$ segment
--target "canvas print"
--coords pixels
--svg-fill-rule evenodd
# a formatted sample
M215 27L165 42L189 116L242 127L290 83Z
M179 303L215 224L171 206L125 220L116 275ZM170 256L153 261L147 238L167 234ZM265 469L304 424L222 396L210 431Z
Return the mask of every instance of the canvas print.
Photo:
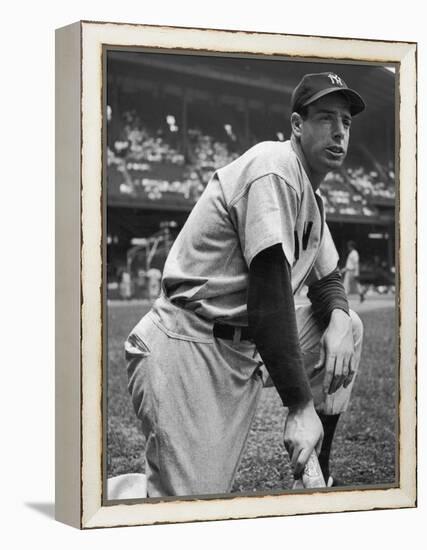
M103 153L104 159L104 318L105 322L104 405L104 501L290 493L315 488L333 490L396 487L398 478L398 413L397 330L398 254L396 209L397 167L396 70L390 65L251 56L221 56L109 47L104 49Z

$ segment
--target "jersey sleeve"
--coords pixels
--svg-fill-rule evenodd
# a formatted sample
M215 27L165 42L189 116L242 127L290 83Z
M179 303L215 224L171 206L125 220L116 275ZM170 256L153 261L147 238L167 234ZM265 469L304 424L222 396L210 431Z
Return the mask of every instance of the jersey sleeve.
M338 263L339 257L329 229L325 222L323 235L319 251L312 269L306 281L306 284L310 285L328 275L334 270L336 269Z
M285 259L280 245L276 245L260 252L254 259L249 269L248 302L248 316L249 326L257 348L283 403L287 407L294 407L306 403L312 399L311 390L305 369L303 357L299 341L291 279L291 269Z
M282 178L274 174L268 174L258 179L250 184L243 195L233 202L231 206L231 214L235 221L244 257L248 266L259 252L273 245L281 244L287 261L292 267L294 258L294 230L298 212L299 202L297 191Z
M340 272L337 267L332 272L309 286L307 295L311 303L314 317L316 318L320 327L326 327L329 323L331 314L334 309L340 309L349 314L349 306L347 297L343 286Z

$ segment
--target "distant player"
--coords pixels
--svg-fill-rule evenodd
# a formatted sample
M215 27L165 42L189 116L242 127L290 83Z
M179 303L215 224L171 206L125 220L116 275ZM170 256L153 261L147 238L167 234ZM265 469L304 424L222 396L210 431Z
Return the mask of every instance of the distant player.
M132 296L132 283L131 276L129 272L125 270L123 270L121 274L120 287L120 294L123 299L129 300Z
M347 407L360 358L362 339L362 322L349 308L337 266L338 256L325 220L324 209L318 188L328 172L341 166L346 156L352 118L364 109L364 102L337 74L325 73L306 75L294 91L291 102L291 140L286 142L262 142L215 173L172 247L163 272L162 295L129 335L125 345L128 362L129 389L146 438L146 468L148 497L229 492L231 489L264 382L265 367L288 411L284 433L284 440L295 476L299 477L313 449L317 450L325 479L329 481L329 454L338 417ZM295 308L293 295L307 283L312 306Z
M360 301L364 302L364 293L359 281L360 272L359 261L359 254L356 249L356 245L354 241L348 241L347 245L348 253L345 266L341 271L344 276L343 283L347 296L356 293L360 296Z
M161 275L161 271L156 268L151 268L147 271L146 275L148 282L148 295L149 299L153 300L157 298L160 293Z

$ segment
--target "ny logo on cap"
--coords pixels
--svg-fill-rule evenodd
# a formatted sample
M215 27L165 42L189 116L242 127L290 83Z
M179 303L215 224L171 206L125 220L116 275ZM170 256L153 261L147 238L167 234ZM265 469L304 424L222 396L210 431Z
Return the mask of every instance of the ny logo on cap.
M331 83L339 86L343 86L343 83L340 77L335 74L331 73L328 76L328 77L331 81Z

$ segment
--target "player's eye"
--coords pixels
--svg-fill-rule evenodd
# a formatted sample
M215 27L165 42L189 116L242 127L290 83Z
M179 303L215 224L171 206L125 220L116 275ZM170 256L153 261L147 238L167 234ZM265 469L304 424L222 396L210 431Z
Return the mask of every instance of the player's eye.
M321 121L319 122L326 125L327 124L332 124L332 119L331 115L325 114L322 115L321 114L318 120Z

